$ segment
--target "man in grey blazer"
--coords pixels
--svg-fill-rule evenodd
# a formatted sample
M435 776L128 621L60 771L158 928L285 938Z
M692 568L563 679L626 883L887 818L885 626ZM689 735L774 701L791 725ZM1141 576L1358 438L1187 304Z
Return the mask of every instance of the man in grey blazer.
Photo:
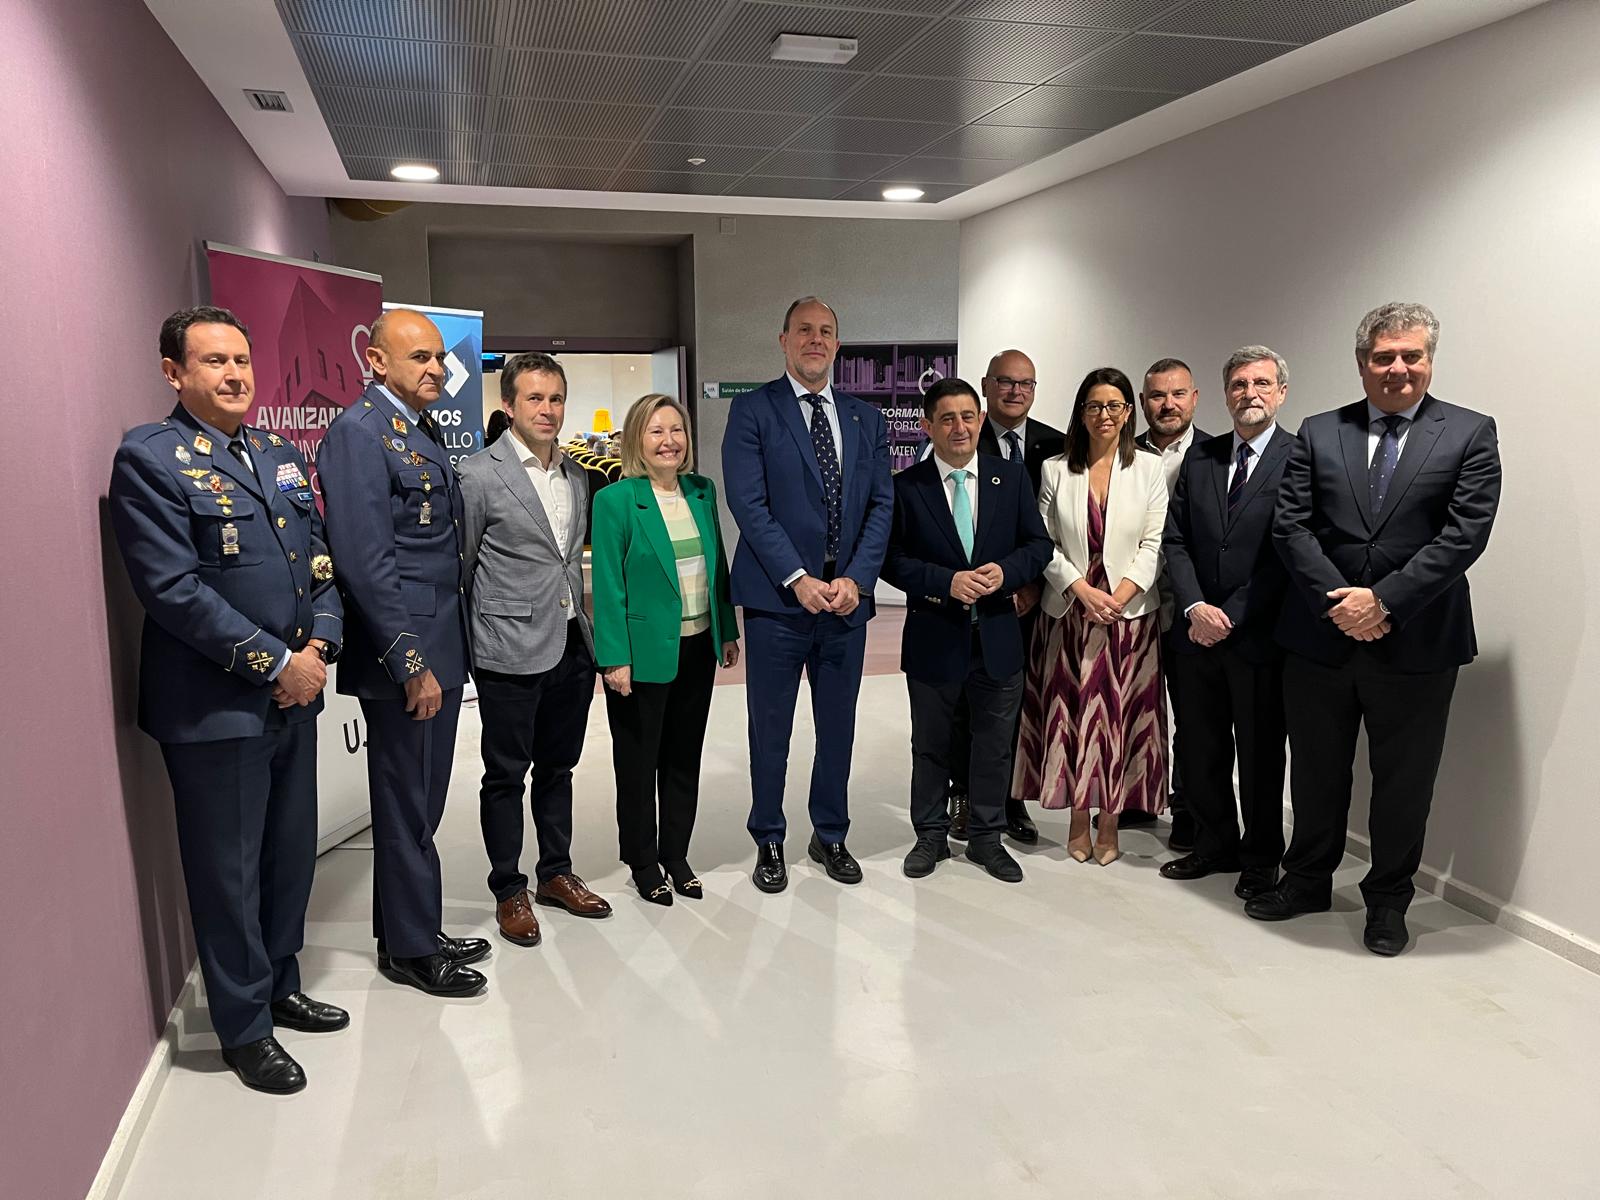
M511 423L506 436L459 464L466 518L464 574L482 731L483 778L480 793L480 815L500 933L516 945L534 946L542 939L533 903L561 908L579 917L606 917L612 909L571 871L572 771L581 753L596 672L591 625L583 610L582 558L589 491L581 469L560 452L557 442L564 415L566 381L563 367L551 356L530 352L507 361L500 378L502 406ZM523 836L522 800L532 767L530 806L540 848L533 894L519 865Z

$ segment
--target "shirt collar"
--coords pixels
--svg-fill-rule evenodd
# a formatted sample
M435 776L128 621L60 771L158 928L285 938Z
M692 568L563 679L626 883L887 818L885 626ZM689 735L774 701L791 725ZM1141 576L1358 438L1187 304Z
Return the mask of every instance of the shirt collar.
M1255 456L1260 457L1271 440L1276 430L1275 422L1273 422L1248 442ZM1234 455L1237 456L1238 448L1244 441L1235 430L1232 435L1232 446Z
M935 452L930 455L935 462L940 475L941 483L948 482L951 473L957 470L964 470L968 476L976 477L976 454L968 462L965 467L957 467L945 461Z
M191 418L199 428L216 446L227 447L234 438L244 440L247 436L245 426L242 422L237 432L231 437L212 425L189 413Z
M414 424L420 423L420 414L399 399L383 384L374 380L374 384L380 391L402 415L406 416Z
M514 430L508 429L507 433L520 465L526 469L536 468L542 471L547 470L539 461L533 451L528 448L516 434ZM560 469L563 456L559 443L553 447L551 462L548 471L552 473Z
M1004 440L1008 434L1015 433L1021 444L1025 447L1026 441L1026 432L1027 418L1025 417L1014 430L1007 430L996 422L993 427L997 443L1003 444Z
M826 383L820 391L813 393L791 375L786 372L786 377L790 383L797 399L809 394L821 395L826 403L831 405L834 399L830 383Z
M1368 400L1367 405L1369 426L1381 421L1389 415ZM1426 397L1416 402L1411 406L1395 414L1401 417L1408 423L1415 419L1418 410Z

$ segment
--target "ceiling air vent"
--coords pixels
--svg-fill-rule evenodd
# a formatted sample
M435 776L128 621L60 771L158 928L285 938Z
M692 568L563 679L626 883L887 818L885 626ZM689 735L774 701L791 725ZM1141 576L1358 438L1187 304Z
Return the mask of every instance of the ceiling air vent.
M243 89L252 110L264 112L291 113L293 110L286 93L279 91L252 89Z

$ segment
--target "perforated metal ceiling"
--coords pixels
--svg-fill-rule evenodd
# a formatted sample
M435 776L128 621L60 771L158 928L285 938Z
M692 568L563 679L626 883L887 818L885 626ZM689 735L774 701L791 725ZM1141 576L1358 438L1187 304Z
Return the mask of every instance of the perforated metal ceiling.
M438 165L444 182L512 187L875 200L890 183L918 183L927 203L940 200L1300 46L1405 4L1404 0L772 0L276 0L351 179L384 180L399 161ZM845 68L770 63L768 45L778 32L855 37L861 47Z

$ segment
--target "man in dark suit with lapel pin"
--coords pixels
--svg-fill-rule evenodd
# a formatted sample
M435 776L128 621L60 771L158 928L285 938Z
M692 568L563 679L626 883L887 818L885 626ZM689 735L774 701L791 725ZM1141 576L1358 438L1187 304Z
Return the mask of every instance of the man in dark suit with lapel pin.
M443 813L453 760L456 726L469 663L463 577L462 501L457 478L428 407L444 395L445 350L439 330L421 313L397 308L383 313L372 326L368 357L374 378L366 393L331 422L318 455L329 536L336 557L348 621L346 653L337 676L338 691L358 697L368 729L368 769L373 835L373 923L380 970L395 981L440 996L471 995L485 987L484 976L465 965L489 954L486 940L448 938L442 931L442 880L434 837Z
M305 1087L305 1073L274 1036L276 1027L323 1033L348 1026L348 1013L302 994L298 962L314 868L317 834L317 730L327 669L342 640L342 610L305 461L296 448L277 435L242 424L255 398L248 331L233 313L209 306L174 312L160 329L162 368L179 401L167 419L129 431L117 453L109 493L111 520L135 593L146 610L141 649L139 726L160 743L173 790L179 845L208 1008L225 1060L249 1088L285 1094Z
M1483 414L1440 401L1428 392L1440 323L1424 305L1391 302L1365 315L1358 328L1355 351L1366 399L1305 420L1280 490L1273 533L1290 578L1277 636L1288 652L1284 675L1294 827L1279 887L1246 903L1246 914L1261 920L1279 920L1330 908L1332 880L1345 846L1353 759L1360 728L1365 725L1372 782L1369 822L1371 865L1360 886L1368 910L1363 942L1375 955L1397 956L1410 940L1403 915L1411 901L1458 668L1475 658L1476 644L1466 572L1486 548L1500 498L1501 476L1495 422Z
M480 793L480 818L499 933L515 945L538 946L542 934L532 904L561 908L580 918L605 918L612 908L572 872L572 771L581 755L596 673L591 625L583 609L583 556L590 495L583 469L559 450L558 439L564 418L567 384L564 368L548 354L530 353L510 358L499 376L503 410L511 421L508 433L483 452L463 460L460 470L465 507L465 574L482 729L483 778ZM523 842L523 796L528 795L540 850L533 893L519 863Z
M993 355L981 383L986 407L977 445L978 452L1024 465L1032 494L1037 497L1042 462L1064 451L1063 432L1030 415L1038 392L1034 362L1020 350L1011 349ZM965 787L969 766L964 755L970 742L967 710L964 702L958 705L953 732L952 777L949 787L950 829L952 836L967 838L969 811ZM1032 845L1038 841L1038 832L1023 799L1007 796L1005 831L1015 842ZM1013 602L1021 618L1025 654L1037 617L1041 578L1026 581L1014 594Z
M811 778L809 812L814 832L807 851L835 881L854 885L863 875L844 843L849 824L847 795L856 704L864 661L867 622L874 613L873 594L886 549L894 499L884 418L876 407L831 388L830 373L839 346L837 317L829 306L814 296L791 303L778 339L786 360L786 375L732 401L722 447L726 499L741 533L731 570L732 601L744 608L752 795L748 828L759 850L752 881L765 893L786 888L783 797L795 703L802 669L810 685L816 724L816 751Z
M1232 435L1198 442L1182 461L1169 510L1163 545L1166 573L1175 602L1174 624L1166 641L1166 663L1185 737L1176 743L1188 809L1197 827L1193 852L1162 865L1162 877L1188 881L1216 873L1240 873L1234 893L1246 901L1274 888L1283 851L1283 792L1285 753L1281 651L1273 639L1287 580L1270 534L1278 487L1296 438L1276 425L1276 415L1287 394L1288 368L1281 356L1266 346L1254 345L1237 349L1224 364L1224 396L1233 424ZM1232 782L1236 752L1240 800L1237 806Z
M925 877L949 854L946 785L954 771L954 739L965 739L966 778L957 778L970 800L967 856L1001 881L1020 882L1023 871L1003 846L1015 730L1023 689L1024 645L1014 595L1041 576L1053 550L1023 464L977 452L983 418L975 390L958 378L936 382L923 397L923 424L934 453L894 478L894 518L883 577L907 594L901 665L908 678L912 732L911 818L917 839L903 866L906 876ZM956 731L958 708L967 711L968 731Z
M1200 391L1194 385L1191 369L1182 359L1164 356L1152 363L1145 373L1139 399L1148 427L1135 438L1135 447L1161 457L1170 504L1182 463L1192 447L1212 436L1193 423ZM1178 698L1179 675L1166 670L1165 681L1173 718L1170 769L1169 809L1172 821L1167 845L1175 851L1191 851L1195 845L1195 821L1188 810L1182 775L1182 707ZM1161 601L1160 618L1165 654L1184 652L1178 642L1187 637L1187 628L1175 620L1176 607L1170 578L1164 561L1157 585ZM1155 823L1154 814L1137 810L1124 811L1120 826Z

